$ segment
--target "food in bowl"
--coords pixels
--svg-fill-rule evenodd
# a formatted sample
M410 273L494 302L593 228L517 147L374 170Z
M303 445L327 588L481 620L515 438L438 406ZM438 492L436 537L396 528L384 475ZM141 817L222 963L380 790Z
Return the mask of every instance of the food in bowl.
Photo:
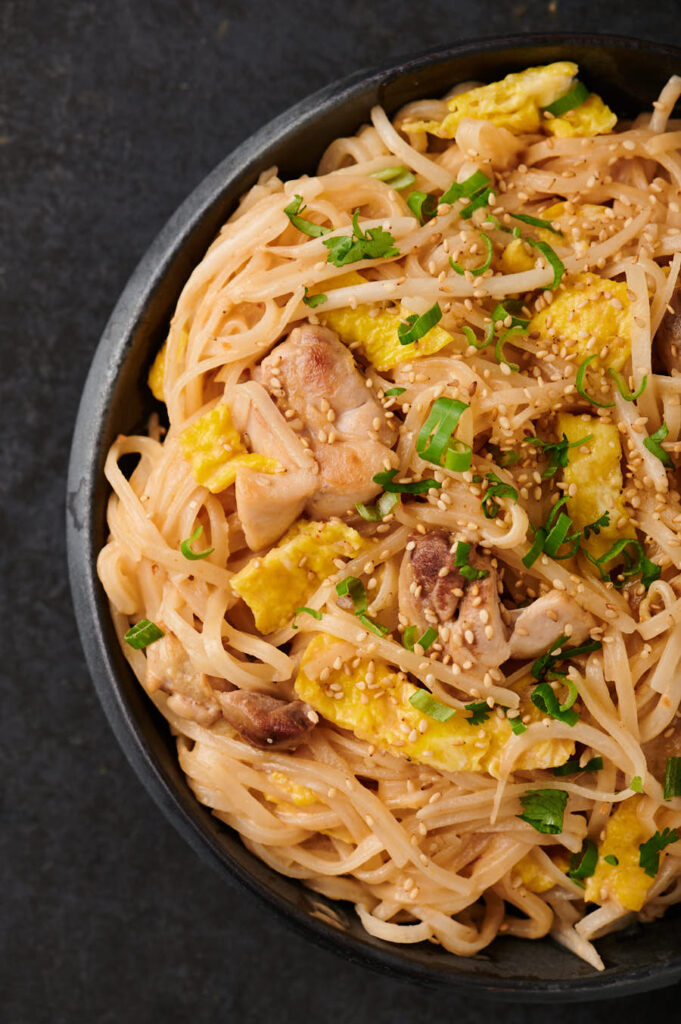
M502 933L538 938L548 934L598 969L603 966L593 940L637 918L649 921L681 898L681 502L675 462L681 431L681 170L679 126L670 120L681 82L673 77L648 112L626 127L566 61L513 73L497 83L458 85L447 98L412 102L391 120L379 106L356 135L330 144L315 175L283 183L273 168L249 191L188 280L148 379L159 406L142 435L118 437L107 457L109 538L97 561L122 646L136 675L177 736L179 762L194 793L266 863L331 898L352 902L369 933L395 943L432 941L458 955L473 955Z

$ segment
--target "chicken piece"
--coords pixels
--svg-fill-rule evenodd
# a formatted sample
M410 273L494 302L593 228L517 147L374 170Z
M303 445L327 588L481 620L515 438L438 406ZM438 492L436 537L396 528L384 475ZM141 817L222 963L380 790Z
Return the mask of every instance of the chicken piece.
M465 582L455 565L454 555L450 551L451 541L449 535L441 531L430 531L424 535L412 534L408 541L414 545L411 550L406 552L401 565L398 587L400 612L408 621L424 630L431 626L450 621L453 617L463 594Z
M317 478L307 470L290 470L283 474L267 474L244 467L237 474L235 492L238 514L248 547L254 551L276 543L291 523L299 517L309 496L315 490Z
M235 690L228 693L220 693L218 697L224 718L242 737L255 746L263 748L271 747L291 748L300 743L319 721L318 713L306 702L299 700L290 701L274 698L260 693L242 690Z
M467 583L456 622L450 627L447 648L453 660L464 668L468 667L484 674L488 669L498 667L510 658L510 646L507 627L502 617L498 588L498 578L496 570L488 558L478 555L471 555L468 562L473 568L485 570L489 574L482 579Z
M235 495L237 513L248 547L255 551L275 543L301 514L306 501L318 486L318 469L314 460L305 450L299 438L285 420L264 389L254 381L234 386L229 393L234 423L255 451L266 452L275 457L285 472L275 474L262 472L258 467L242 467L236 472Z
M569 635L570 645L578 645L584 641L595 624L593 617L563 592L556 590L551 590L526 607L510 613L513 623L513 631L510 638L511 657L523 659L537 656L547 650L563 635Z
M424 535L414 534L411 539L415 545L405 556L401 568L399 586L399 607L401 616L422 628L439 624L450 624L441 634L452 660L461 666L480 670L483 674L489 667L497 667L509 658L508 628L503 621L497 583L497 573L490 560L471 551L467 560L470 567L487 572L485 578L469 581L465 579L455 565L451 549L453 542L449 535L440 531L432 531Z
M262 384L279 403L296 414L310 443L320 474L317 489L307 502L307 511L314 517L325 518L346 513L357 502L369 502L381 489L371 478L387 466L397 465L397 456L390 450L396 435L380 404L371 394L349 351L338 339L337 335L327 328L306 324L293 330L287 340L279 344L254 372L254 379Z
M671 303L674 312L666 312L661 322L654 339L654 349L667 374L674 375L681 372L681 295L677 292Z
M212 725L221 714L216 693L208 682L208 677L195 669L182 643L172 633L166 633L162 638L148 647L147 652L146 687L151 694L159 689L170 695L167 702L169 709L179 716L206 727Z

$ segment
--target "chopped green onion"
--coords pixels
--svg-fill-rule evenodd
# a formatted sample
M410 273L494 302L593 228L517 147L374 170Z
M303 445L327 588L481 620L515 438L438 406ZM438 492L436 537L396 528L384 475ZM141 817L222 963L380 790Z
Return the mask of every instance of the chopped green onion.
M294 618L298 615L303 613L308 614L317 620L322 620L322 612L318 610L313 609L306 606L302 606L294 610ZM295 624L291 626L294 630L299 628Z
M576 79L570 90L545 108L544 111L550 113L555 117L559 117L582 104L589 97L589 89L579 80Z
M378 522L384 519L400 501L399 495L395 493L384 492L377 500L374 506L369 506L356 502L355 507L360 516L366 521Z
M644 439L643 443L646 448L661 461L664 466L669 468L673 466L673 462L668 452L662 447L660 442L665 440L669 433L669 427L663 422L660 428L648 437Z
M527 730L527 726L523 724L521 719L518 715L518 717L511 719L511 727L513 734L518 735L522 734Z
M478 350L481 350L487 347L493 339L494 335L494 329L493 324L490 324L490 330L488 330L481 341L477 341L476 337L471 327L467 326L468 325L462 327L462 331L467 339L469 344Z
M544 529L540 528L535 530L535 537L533 543L527 553L522 557L522 561L526 568L530 568L534 563L543 551L546 534Z
M433 479L426 479L412 482L407 484L395 483L394 478L397 474L396 468L376 474L371 479L389 493L401 493L418 494L423 493L431 489L440 489L442 484Z
M294 198L288 206L284 208L284 212L295 227L303 233L311 237L319 237L329 233L330 229L316 224L297 215L306 208L301 195L294 195Z
M584 766L580 766L579 759L569 760L562 765L553 768L553 772L554 776L561 777L587 772L603 770L603 759L599 755L590 759Z
M551 246L544 242L527 237L524 239L527 244L536 249L543 255L552 269L554 276L552 282L545 287L549 290L554 290L559 284L564 274L566 269L560 258Z
M556 835L562 831L564 813L568 797L567 792L559 789L538 789L525 791L520 797L520 803L524 810L523 814L516 816L529 823L539 833Z
M186 559L191 560L200 560L206 558L216 549L212 547L201 552L195 552L191 549L190 545L202 535L203 531L203 526L199 524L190 537L181 543L180 548L181 552Z
M382 169L382 170L371 172L370 176L387 183L392 188L398 191L408 187L414 183L415 177L413 173L403 166Z
M563 722L570 726L574 726L579 720L579 716L570 708L562 711L555 694L548 682L544 682L537 685L531 695L532 702L543 712L553 718Z
M583 360L577 371L575 384L578 391L581 396L592 404L601 408L610 408L614 406L615 402L602 402L590 396L585 390L584 379L588 365L597 358L597 354L592 354Z
M418 626L410 626L405 629L403 636L403 646L408 650L413 651L416 644L420 645L424 652L428 649L437 638L438 634L437 630L430 626L417 640Z
M390 629L372 619L365 613L358 613L357 616L358 620L370 631L376 635L381 637L390 633Z
M365 613L368 606L368 600L365 588L361 581L357 578L352 576L348 576L335 585L338 596L349 596L352 601L355 614Z
M465 197L470 198L477 192L490 184L490 180L481 170L476 170L469 178L462 182L453 182L441 197L439 201L440 204L451 204Z
M494 473L488 473L485 478L492 483L488 487L481 502L482 511L486 519L492 519L496 517L501 508L500 504L494 499L498 498L509 497L517 502L518 498L518 493L516 489L505 483Z
M596 844L591 840L586 840L582 851L578 853L571 855L569 863L568 874L573 880L579 880L590 877L594 874L598 859L598 850Z
M469 581L474 581L486 578L489 574L489 570L483 570L477 569L469 565L468 561L470 550L470 544L462 541L458 541L455 556L455 564L463 578Z
M627 567L620 572L624 579L640 574L642 583L646 590L661 575L661 567L647 558L643 544L634 538L623 538L618 541L606 552L597 559L584 550L586 556L598 570L602 579L606 580L610 577L602 566L622 554L627 563ZM632 558L626 550L632 546L637 556Z
M420 430L417 438L416 447L417 454L423 459L436 465L441 465L444 454L451 442L453 433L457 426L462 415L470 406L458 400L440 396L433 404L428 416Z
M428 333L442 318L442 311L438 301L434 305L421 315L413 314L406 318L406 322L399 323L398 330L398 336L401 345L405 345L410 344L418 340Z
M475 277L481 275L490 267L493 255L493 244L487 234L480 232L480 236L484 241L486 248L486 257L483 263L476 268L472 268L468 271ZM462 266L449 257L449 261L450 265L455 272L461 275L465 274L467 269Z
M641 776L633 776L628 787L634 791L634 792L639 794L643 792L642 781Z
M137 650L143 649L155 642L164 636L164 632L153 622L144 618L131 627L124 635L124 639L127 644Z
M508 361L503 354L503 347L510 335L514 334L523 333L523 328L516 326L504 331L497 339L495 347L495 357L498 363L506 365L514 372L519 371L519 365Z
M568 711L575 703L579 695L576 684L573 680L561 673L560 674L561 680L568 690L568 697L566 701L558 706L561 712Z
M402 394L407 390L403 387L395 387L388 390L384 392L385 397L396 397Z
M498 303L491 315L491 318L494 323L504 321L510 316L511 318L510 327L516 327L527 328L530 322L529 319L519 316L523 309L523 305L521 301L516 299L507 299L502 302Z
M448 706L436 700L427 690L419 688L413 693L409 699L410 704L428 716L440 722L446 722L456 713L456 709Z
M644 376L638 388L635 392L631 392L628 388L622 374L611 368L608 368L608 373L614 380L620 394L625 401L633 402L641 396L646 388L648 376Z
M639 846L639 864L650 877L655 877L659 869L659 856L661 851L667 846L679 840L679 834L676 828L673 829L665 828L662 832L656 831L652 837L646 842Z
M311 308L315 308L327 301L327 295L320 293L308 296L308 290L305 286L305 293L303 299L304 304Z
M610 854L605 856L604 856L603 860L607 863L612 866L619 866L619 859L614 855Z
M532 226L544 229L562 237L564 233L552 227L551 222L544 219L522 214L511 214L512 218L520 221Z
M567 635L562 635L531 665L531 675L539 681L543 680L549 672L553 672L557 663L561 661L574 659L579 656L602 649L602 643L593 639L572 647L562 648L568 639Z
M681 795L681 757L677 756L673 756L666 759L666 765L664 785L664 799L668 800Z
M427 193L420 191L415 191L410 193L407 199L407 205L419 222L422 225L435 216L438 204L436 196L431 193Z
M492 188L486 188L473 195L465 207L461 211L459 216L463 219L470 219L472 215L476 210L488 205L490 195L492 194Z
M483 724L488 720L491 710L485 701L480 701L465 705L465 709L471 712L471 717L467 720L470 726L477 726Z
M523 442L539 448L549 459L546 469L541 475L543 479L552 477L558 469L568 467L568 451L593 439L593 435L589 434L575 442L569 443L564 432L561 441L555 442L548 442L536 437L523 438Z
M461 473L466 471L470 468L472 460L472 447L464 442L454 439L445 451L445 457L444 464L446 468L452 471Z
M359 208L353 213L352 224L353 231L352 236L335 236L331 238L322 240L322 244L329 250L327 260L330 264L340 267L359 261L367 259L387 259L394 258L400 255L399 251L394 245L394 238L390 233L379 227L371 228L364 232L359 228Z

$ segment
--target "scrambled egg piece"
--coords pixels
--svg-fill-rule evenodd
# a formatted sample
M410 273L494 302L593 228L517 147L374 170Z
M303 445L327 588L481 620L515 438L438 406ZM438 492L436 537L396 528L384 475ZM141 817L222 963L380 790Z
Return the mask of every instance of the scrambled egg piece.
M465 117L488 121L516 133L536 132L548 122L541 117L541 110L568 92L579 68L573 62L557 62L549 65L528 68L521 72L509 74L502 80L457 94L448 101L449 113L442 122L432 121L408 123L403 126L406 131L425 131L443 138L453 138L460 122Z
M168 342L167 338L159 350L149 371L147 381L150 389L153 395L158 401L165 402L165 398L163 388L163 381ZM188 332L183 329L178 346L178 361L184 354L188 338Z
M594 874L586 880L585 900L601 904L612 898L629 911L639 911L644 904L648 890L653 880L639 865L639 846L650 838L652 833L639 818L638 811L641 798L633 797L619 804L606 825L605 836L598 849L599 858ZM603 858L608 855L616 857L619 862L615 865L608 864Z
M552 877L537 864L532 854L528 853L516 863L513 869L513 875L517 876L525 888L534 893L543 893L553 888L556 884ZM569 857L564 851L560 850L551 855L551 859L562 871L567 872L569 865Z
M453 341L452 335L437 325L430 329L422 338L408 345L401 345L398 334L399 325L411 312L403 307L401 316L387 311L382 311L372 317L369 305L361 304L354 309L346 307L325 312L320 308L318 314L321 321L336 332L344 343L357 345L368 361L379 371L389 370L404 362L436 353ZM357 273L352 272L337 279L326 288L319 286L324 291L366 283L366 279Z
M229 407L222 402L182 431L180 442L184 456L191 464L193 474L198 483L204 485L213 493L218 493L234 483L238 468L245 466L267 473L283 472L283 468L276 459L247 451L241 440L240 434L233 425Z
M597 520L607 510L610 514L609 525L602 527L598 535L593 535L582 543L594 557L598 557L611 548L615 541L624 537L635 537L635 532L629 522L622 491L623 480L620 462L622 455L619 432L616 425L603 422L597 418L563 413L558 413L556 431L559 439L564 435L571 444L592 434L591 440L568 450L568 464L563 471L563 480L569 486L575 484L577 492L567 500L567 512L572 517L575 528L580 530ZM627 520L626 525L617 527L621 519Z
M600 232L603 226L603 220L610 214L609 208L602 205L589 203L573 205L574 213L566 214L567 205L564 201L560 201L543 210L541 214L542 218L552 222L557 222L560 229L564 232L566 244L576 245L579 250L585 250L591 242ZM551 244L551 232L540 230L538 235L544 240Z
M559 137L594 136L611 132L617 123L617 117L598 95L591 93L583 103L562 115L551 119L546 119L543 126L548 133Z
M366 543L359 533L336 518L325 522L299 521L285 535L277 546L270 549L265 556L251 559L231 580L232 590L240 596L253 612L257 629L264 635L290 623L297 608L301 607L325 579L337 571L334 560L340 557L352 558L362 551Z
M307 787L296 783L281 771L272 770L267 773L272 783L288 794L291 803L282 800L280 794L275 792L264 792L266 799L285 809L290 809L290 803L296 807L307 807L319 802L319 798L315 792Z
M522 239L516 238L507 245L504 249L501 257L500 264L501 271L505 274L511 274L518 273L534 269L535 263L535 258L529 253L525 244Z
M361 663L356 669L346 671L347 666L332 670L324 683L307 675L304 668L338 643L333 637L321 633L312 640L305 651L295 683L296 694L315 708L325 719L388 752L448 772L464 771L487 772L498 778L500 758L506 743L512 734L510 722L492 712L484 723L472 725L460 710L446 722L437 721L411 705L408 700L419 689L401 673L392 671L383 663L375 662L374 679L370 689L367 683L368 661ZM517 768L526 770L550 767L564 763L574 750L573 742L552 740L536 744L517 763ZM534 721L544 716L528 702L527 711ZM331 685L340 686L341 690L331 690Z
M534 316L529 325L530 334L538 333L540 339L548 343L563 342L571 352L577 352L579 361L595 353L599 358L591 365L612 368L620 372L631 352L631 312L626 283L613 281L591 273L576 275L571 284L560 291L552 303Z

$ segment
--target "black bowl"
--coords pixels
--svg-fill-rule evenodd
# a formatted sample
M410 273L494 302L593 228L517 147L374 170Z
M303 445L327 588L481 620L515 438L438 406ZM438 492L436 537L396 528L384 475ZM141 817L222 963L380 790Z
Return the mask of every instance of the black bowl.
M669 75L681 71L681 50L635 40L609 37L549 35L475 41L432 52L377 71L360 72L309 97L264 127L220 164L185 201L152 244L120 297L97 349L82 398L72 446L68 487L67 535L72 592L85 653L100 700L116 736L139 777L175 827L207 862L220 872L234 877L314 940L368 966L425 984L454 986L494 998L540 1002L559 994L563 1000L584 1000L636 992L671 984L681 978L681 917L673 912L655 924L605 938L598 945L608 969L599 973L547 939L531 942L503 937L474 958L458 958L431 944L394 946L365 934L352 908L317 896L295 881L275 873L243 847L237 834L213 817L193 796L178 766L175 747L165 722L147 699L119 649L105 596L95 572L95 558L106 537L105 511L108 489L103 473L104 457L115 435L139 429L151 407L145 372L163 337L184 282L243 193L265 168L276 164L285 178L311 171L332 138L352 133L367 119L371 106L380 102L390 113L414 98L440 95L459 80L492 80L527 66L567 59L578 61L585 79L623 117L648 108Z

